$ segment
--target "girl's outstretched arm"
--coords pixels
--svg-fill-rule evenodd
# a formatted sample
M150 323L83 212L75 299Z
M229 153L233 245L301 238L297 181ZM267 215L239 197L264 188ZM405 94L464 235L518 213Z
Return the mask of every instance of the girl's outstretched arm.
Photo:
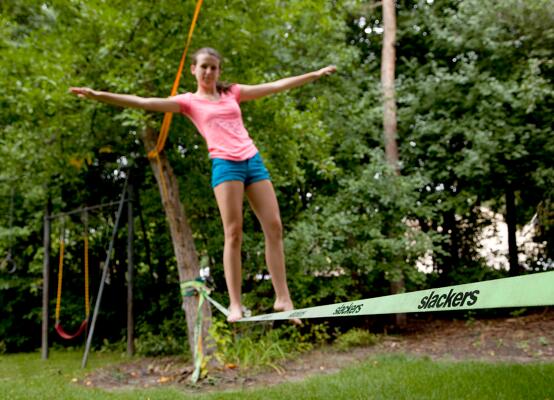
M133 95L121 94L116 94L108 92L98 91L84 87L70 87L70 92L80 97L87 98L123 107L138 108L150 111L169 112L179 112L180 108L179 104L171 98L145 98Z
M257 99L261 97L280 92L300 86L321 78L321 77L330 75L336 71L336 66L331 65L319 70L297 76L285 78L272 82L255 85L246 85L240 84L240 95L241 101L245 101Z

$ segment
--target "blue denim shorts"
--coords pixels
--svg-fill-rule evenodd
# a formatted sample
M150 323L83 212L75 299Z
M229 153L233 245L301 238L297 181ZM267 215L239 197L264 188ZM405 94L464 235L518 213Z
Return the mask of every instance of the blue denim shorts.
M251 158L243 161L233 161L216 158L212 159L212 172L211 183L213 188L222 183L228 181L242 181L246 187L253 183L264 180L270 180L270 176L268 171L264 164L259 152Z

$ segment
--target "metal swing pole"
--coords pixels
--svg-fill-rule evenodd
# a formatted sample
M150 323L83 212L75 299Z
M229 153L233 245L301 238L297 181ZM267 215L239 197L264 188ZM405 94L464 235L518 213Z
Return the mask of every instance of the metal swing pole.
M128 171L124 184L119 203L118 209L110 243L103 269L102 275L99 288L91 323L86 343L85 351L83 357L81 367L85 368L88 360L88 356L90 349L101 301L105 283L107 276L109 265L120 220L123 210L127 191L127 187L130 174L130 171Z
M42 311L41 354L41 358L44 360L48 359L49 353L48 333L49 325L49 301L50 279L50 248L51 244L50 241L51 225L50 214L52 206L50 195L48 195L47 203L45 209L43 232L43 247L44 251L43 270L43 282L42 305Z
M134 340L134 314L133 310L134 286L134 263L133 256L134 250L133 246L134 236L134 223L133 210L134 188L131 181L128 186L127 215L128 220L127 222L128 226L127 249L127 283L127 356L133 356L135 351Z

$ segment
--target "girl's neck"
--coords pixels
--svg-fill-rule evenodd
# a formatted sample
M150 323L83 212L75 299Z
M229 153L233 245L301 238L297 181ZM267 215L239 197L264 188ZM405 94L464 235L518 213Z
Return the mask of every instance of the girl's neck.
M195 94L199 96L208 98L213 99L217 99L221 96L220 95L215 85L212 87L207 88L209 87L198 86L196 91Z

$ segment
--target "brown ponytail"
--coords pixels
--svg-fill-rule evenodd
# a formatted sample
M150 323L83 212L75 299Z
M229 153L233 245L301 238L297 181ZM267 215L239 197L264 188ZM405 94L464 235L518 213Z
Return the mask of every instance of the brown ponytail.
M215 57L219 62L219 66L221 69L222 61L222 57L218 51L212 48L208 47L204 47L197 50L192 56L192 65L197 65L197 59L200 54L206 54ZM217 81L216 84L216 90L220 93L227 93L234 84L223 81Z

